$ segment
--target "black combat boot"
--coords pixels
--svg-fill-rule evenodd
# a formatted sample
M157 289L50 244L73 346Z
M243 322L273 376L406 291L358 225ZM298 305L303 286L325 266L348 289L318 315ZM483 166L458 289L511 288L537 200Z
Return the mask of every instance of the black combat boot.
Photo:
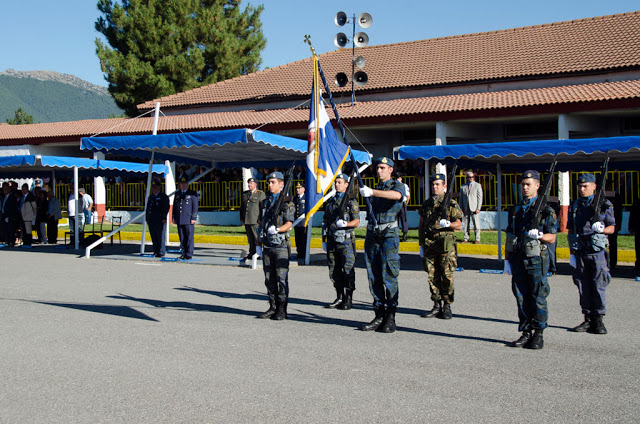
M331 309L335 309L336 308L342 303L344 296L344 290L340 288L336 288L337 297L336 298L333 302L325 306L325 308Z
M382 324L384 320L385 314L385 308L382 306L374 309L375 314L375 318L370 322L361 326L359 330L366 331L370 331L378 329Z
M285 301L280 301L276 298L276 309L275 314L274 314L269 318L272 320L285 320L287 317L287 302Z
M345 294L342 301L337 307L337 309L342 310L348 310L352 309L352 302L353 290L349 289L345 289Z
M593 315L591 320L590 325L587 331L592 334L607 334L607 331L604 325L603 320L603 315L598 314L594 314L596 315Z
M543 330L541 329L536 329L533 335L530 340L526 343L524 347L528 349L542 349L544 344L543 339Z
M586 332L589 328L591 324L591 316L585 314L584 318L584 322L583 322L577 326L571 329L570 330L570 331L575 332Z
M428 318L435 317L442 311L442 307L440 301L434 301L434 304L432 310L426 312L421 315L424 318Z
M269 295L269 309L263 313L257 316L258 319L267 319L272 317L276 312L276 306L275 295Z
M451 303L444 302L443 305L442 310L439 316L438 317L442 319L452 319Z
M522 347L526 344L531 340L532 336L531 332L527 330L524 330L520 338L510 343L511 348L512 347Z
M395 315L396 311L396 307L389 307L385 315L383 324L375 330L378 332L387 333L392 333L396 331Z

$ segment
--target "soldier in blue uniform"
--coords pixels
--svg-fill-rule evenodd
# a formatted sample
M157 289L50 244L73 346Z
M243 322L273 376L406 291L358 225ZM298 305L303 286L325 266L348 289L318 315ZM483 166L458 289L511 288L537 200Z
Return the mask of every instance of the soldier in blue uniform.
M284 185L284 178L282 172L272 172L267 178L269 193L266 200L262 202L259 224L261 229L261 240L263 244L263 267L267 292L269 299L269 309L256 317L262 319L283 320L287 318L287 308L289 290L288 279L290 248L289 232L294 220L294 207L292 202L285 200L280 210L276 210L279 196L286 196L282 192Z
M532 228L533 220L533 207L538 197L538 190L540 186L540 174L534 170L529 170L522 174L521 183L522 192L524 199L510 210L507 231L507 240L505 248L505 274L512 274L512 290L517 302L519 322L519 329L522 333L521 337L509 345L513 347L523 347L531 349L541 349L543 345L543 330L547 328L548 314L546 299L550 290L547 276L549 261L547 249L556 239L556 214L548 205L542 210L538 228Z
M374 190L366 186L360 187L360 192L363 197L372 197L372 207L378 226L374 227L369 216L365 244L365 257L370 288L373 299L375 317L371 322L360 327L361 331L370 331L374 330L390 334L396 330L395 315L398 302L398 283L397 279L400 269L398 217L401 211L403 200L406 195L404 185L391 178L394 164L390 158L382 157L374 161L379 179L379 183Z
M182 253L180 259L184 259L188 260L192 258L194 250L194 227L197 219L198 207L198 194L188 188L188 181L186 177L182 177L179 181L179 190L175 193L173 209L173 222L177 225Z
M147 202L146 219L149 229L149 233L151 237L155 257L162 257L166 254L165 243L165 234L167 222L167 217L170 207L169 197L163 192L161 183L158 179L154 179L152 183L151 193Z
M609 283L611 278L605 254L608 245L607 236L614 233L616 225L613 204L608 200L604 201L598 213L598 221L591 222L594 212L594 195L596 190L604 189L596 186L596 180L593 174L588 173L580 176L578 180L578 189L580 197L572 203L569 209L567 228L569 232L568 238L571 255L570 263L573 267L573 280L579 291L581 308L585 317L584 322L573 328L573 332L587 332L595 334L607 334L603 321L606 311L605 290Z
M307 228L304 224L304 219L294 227L294 229L297 257L298 262L306 257ZM295 185L296 191L293 201L295 209L295 214L294 218L297 219L305 213L306 202L305 197L305 185L299 182Z
M354 229L360 225L359 212L359 205L355 199L346 200L342 211L341 206L344 196L350 196L346 191L349 185L349 177L345 174L341 173L336 176L335 183L336 195L329 199L325 205L323 221L323 234L326 234L326 247L329 270L329 275L337 294L336 300L324 307L331 309L335 308L343 310L348 310L352 308L352 296L355 289L355 236Z

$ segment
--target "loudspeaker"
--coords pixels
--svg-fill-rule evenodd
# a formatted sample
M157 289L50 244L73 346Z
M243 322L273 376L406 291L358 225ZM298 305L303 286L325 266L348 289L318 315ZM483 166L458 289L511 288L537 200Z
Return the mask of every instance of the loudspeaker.
M336 46L341 48L346 46L349 40L348 39L345 33L339 33L335 36L334 41L334 43Z
M348 78L346 74L342 72L341 72L337 74L336 75L335 80L335 84L339 87L343 87L347 85L348 81Z
M354 74L354 81L355 85L360 86L364 86L368 82L368 78L367 74L363 71L359 71Z
M336 26L340 27L344 25L349 21L345 12L340 11L336 14L334 18L334 22Z
M355 60L355 62L354 62L357 67L361 69L364 68L365 64L365 60L363 56L358 56Z
M368 13L362 13L359 15L358 22L361 28L369 28L372 24L372 16Z
M359 32L355 34L355 46L358 47L363 47L367 46L369 42L369 38L367 34L363 32Z

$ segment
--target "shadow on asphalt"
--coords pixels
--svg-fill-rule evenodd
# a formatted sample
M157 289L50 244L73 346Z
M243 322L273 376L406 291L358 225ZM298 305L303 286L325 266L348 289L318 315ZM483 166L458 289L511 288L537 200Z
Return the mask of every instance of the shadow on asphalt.
M98 313L145 320L159 322L155 319L150 317L145 314L127 306L107 305L85 304L62 303L56 302L32 301L24 300L26 301L39 304L55 306L73 309Z

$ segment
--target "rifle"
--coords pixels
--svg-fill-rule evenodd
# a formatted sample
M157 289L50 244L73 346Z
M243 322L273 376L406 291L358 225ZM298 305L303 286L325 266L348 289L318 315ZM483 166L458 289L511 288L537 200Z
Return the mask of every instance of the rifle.
M283 189L280 194L275 204L272 208L273 212L271 216L270 215L271 220L262 227L266 230L272 226L277 226L277 218L281 211L285 201L285 197L290 191L293 179L293 174L295 167L295 160L292 165L287 171L284 177L285 179L285 183Z
M548 172L547 177L544 182L542 190L542 195L538 197L534 206L532 210L533 212L532 222L531 229L535 229L539 228L540 221L542 212L547 205L547 201L551 186L555 169L557 162L557 153L556 153L551 164Z
M447 190L443 199L441 203L441 219L448 219L448 209L452 200L455 175L457 171L457 158L451 167L449 174L447 176Z
M590 222L592 225L595 223L600 221L600 211L605 200L605 186L607 179L608 168L609 162L609 151L607 151L604 161L601 167L601 171L600 175L596 184L596 188L597 192L594 199L592 203L593 213Z
M353 185L353 181L357 178L353 175L351 175L349 180L348 185L343 196L341 200L338 208L340 219L344 219L347 214L347 206L351 196L350 197ZM354 166L358 166L354 162Z

